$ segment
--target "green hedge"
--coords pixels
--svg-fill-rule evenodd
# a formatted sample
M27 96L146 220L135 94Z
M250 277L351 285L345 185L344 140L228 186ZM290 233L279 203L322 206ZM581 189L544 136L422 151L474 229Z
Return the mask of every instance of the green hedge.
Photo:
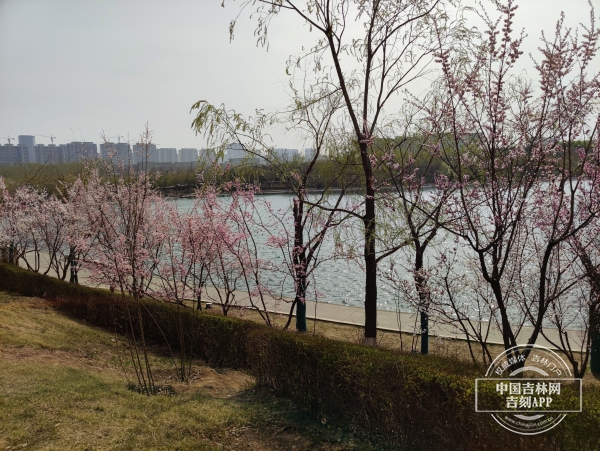
M253 322L206 313L145 299L141 304L146 338L158 342L166 340L173 349L178 347L177 324L181 325L195 354L210 364L245 370L253 374L261 385L269 387L307 409L319 419L352 427L356 430L373 434L390 449L428 450L476 450L600 449L600 390L586 387L584 391L584 411L579 414L571 414L555 429L539 436L520 436L504 430L488 415L476 413L474 409L474 379L482 375L482 370L465 363L433 356L411 355L291 332L283 332ZM4 264L0 264L0 289L51 300L57 307L71 315L103 327L123 329L125 324L124 305L133 301L103 290L70 284ZM479 393L493 403L494 393Z

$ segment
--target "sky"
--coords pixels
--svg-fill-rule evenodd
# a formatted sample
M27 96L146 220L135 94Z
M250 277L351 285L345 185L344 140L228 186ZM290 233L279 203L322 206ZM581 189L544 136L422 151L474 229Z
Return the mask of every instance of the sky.
M148 122L156 147L206 147L205 138L196 135L190 126L194 117L189 108L199 99L218 105L222 104L248 116L258 109L270 111L284 107L288 103L286 59L312 43L316 36L292 14L283 14L271 23L269 50L256 46L255 21L249 18L250 9L242 12L237 23L234 41L229 40L229 24L240 12L240 2L207 0L0 0L0 142L4 144L7 136L15 138L19 135L53 135L57 144L84 140L100 143L102 133L113 142L120 134L134 143ZM526 28L525 55L536 50L538 38L542 30L552 33L560 12L564 10L567 25L589 24L588 0L519 0L515 29ZM273 147L299 148L299 142L290 134L274 133ZM50 144L50 137L36 136L36 143ZM526 57L523 61L523 70L534 72ZM465 0L466 5L478 7L473 0Z

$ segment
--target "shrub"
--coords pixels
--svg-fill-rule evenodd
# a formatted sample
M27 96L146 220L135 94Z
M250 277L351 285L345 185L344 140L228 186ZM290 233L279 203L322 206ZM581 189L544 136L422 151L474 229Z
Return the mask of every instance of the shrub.
M408 354L273 329L258 323L183 308L151 300L142 300L146 338L159 343L166 341L172 349L177 349L176 321L182 321L194 354L210 364L245 370L253 374L261 385L268 387L293 400L324 422L335 422L375 435L392 449L485 449L489 450L520 449L597 449L600 442L600 391L594 388L584 389L584 411L580 414L571 414L555 429L539 436L520 436L504 430L488 416L474 412L474 379L482 375L481 368L446 358ZM0 289L50 299L57 308L73 316L112 330L125 328L124 301L121 296L105 290L70 284L6 264L0 264ZM479 393L493 403L494 393Z

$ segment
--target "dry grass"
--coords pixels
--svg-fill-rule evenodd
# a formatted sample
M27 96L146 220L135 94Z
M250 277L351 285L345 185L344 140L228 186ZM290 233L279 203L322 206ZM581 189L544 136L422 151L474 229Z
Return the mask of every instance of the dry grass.
M117 336L58 314L43 300L13 296L0 292L0 449L86 450L107 449L115 450L160 449L199 450L293 450L370 450L374 448L352 436L349 432L320 424L295 409L289 402L264 391L253 388L253 379L242 372L212 368L198 364L193 366L193 377L190 383L177 383L173 361L159 349L155 349L152 360L158 384L171 387L167 395L148 397L127 389L125 373L130 373L129 361L122 352L126 344Z

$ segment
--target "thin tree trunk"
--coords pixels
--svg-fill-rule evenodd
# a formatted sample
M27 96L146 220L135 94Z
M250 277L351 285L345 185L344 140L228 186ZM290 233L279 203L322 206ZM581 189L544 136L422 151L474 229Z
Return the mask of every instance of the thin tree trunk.
M365 231L364 256L366 273L365 290L365 321L364 344L371 346L376 346L377 328L377 268L375 238L375 204L373 196L374 190L370 186L367 190L366 207L366 211L363 220Z
M307 332L306 311L306 282L304 277L303 279L299 281L298 292L296 296L296 330L299 332Z

